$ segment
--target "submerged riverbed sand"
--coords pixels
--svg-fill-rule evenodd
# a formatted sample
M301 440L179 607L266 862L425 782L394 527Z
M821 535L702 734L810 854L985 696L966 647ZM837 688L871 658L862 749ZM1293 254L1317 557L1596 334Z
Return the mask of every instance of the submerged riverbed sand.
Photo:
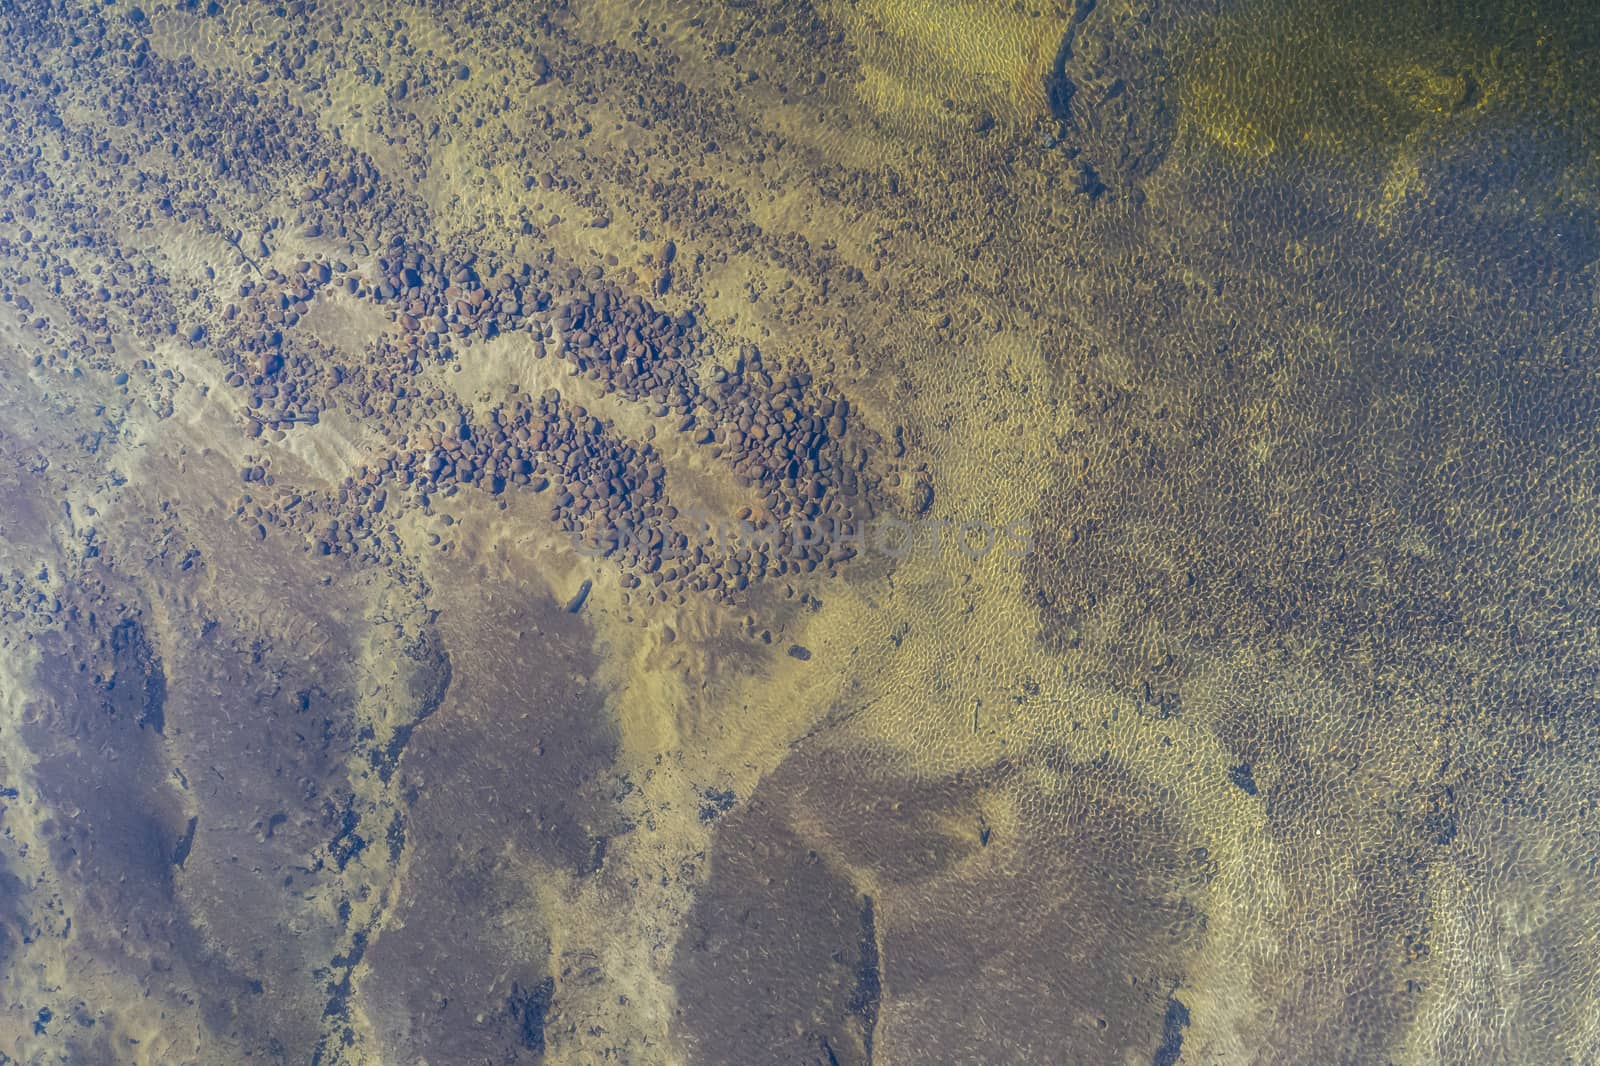
M353 8L295 4L16 5L0 43L5 203L0 210L0 805L0 1062L596 1063L1537 1062L1593 1058L1595 800L1597 373L1594 30L1576 7L1320 11L1299 3L772 3ZM703 518L832 530L796 552L704 536ZM914 530L908 552L885 551L888 523Z

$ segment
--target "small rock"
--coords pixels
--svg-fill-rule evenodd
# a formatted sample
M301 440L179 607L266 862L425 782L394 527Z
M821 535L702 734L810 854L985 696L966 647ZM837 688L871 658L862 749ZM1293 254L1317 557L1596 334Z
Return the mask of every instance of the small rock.
M1229 780L1248 795L1256 795L1259 790L1253 776L1251 763L1245 762L1229 769Z
M567 602L566 612L576 614L581 610L592 588L592 580L585 579L574 596Z

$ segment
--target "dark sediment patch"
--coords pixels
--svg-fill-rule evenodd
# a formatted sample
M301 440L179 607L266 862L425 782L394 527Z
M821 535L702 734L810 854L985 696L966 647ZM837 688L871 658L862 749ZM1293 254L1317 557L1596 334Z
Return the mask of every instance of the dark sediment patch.
M1251 766L1247 761L1230 768L1228 772L1229 780L1248 795L1253 796L1257 794L1258 788L1254 779Z
M545 1050L545 1023L554 993L554 978L547 977L528 990L514 983L506 1004L507 1010L518 1026L522 1046L532 1052L542 1055Z
M1041 751L1038 762L1054 780L1004 764L931 782L914 782L869 756L806 745L768 777L744 807L718 824L709 884L701 891L675 966L684 1035L703 1061L868 1061L881 1018L893 1016L897 1042L940 1050L941 1062L1120 1061L1129 1054L1152 1055L1165 1038L1172 968L1200 945L1208 868L1203 854L1161 810L1161 801L1106 760L1079 765ZM1021 838L982 841L982 804L1010 804L1024 813ZM868 870L881 890L862 898L840 869ZM775 1040L776 1057L761 1058L756 1044Z
M136 725L142 728L148 724L157 734L163 732L166 678L159 658L152 650L139 623L133 619L127 619L116 626L111 635L111 647L113 658L113 676L104 682L109 694L107 700L107 713L131 715Z
M380 1028L385 1056L436 1061L521 1061L544 1052L562 1000L557 962L549 956L548 921L526 894L527 869L550 866L583 877L602 875L605 839L621 829L605 790L615 746L599 694L570 680L593 672L592 652L581 621L555 605L493 595L467 598L440 617L439 650L451 662L451 682L441 704L411 736L393 782L404 799L402 848L406 872L383 932L373 937L365 953L366 975L351 993ZM483 645L481 633L525 635Z
M1161 2L1143 4L1134 17L1125 17L1119 9L1092 0L1077 0L1044 85L1047 107L1059 130L1048 146L1071 159L1076 175L1073 192L1095 199L1111 188L1122 194L1155 171L1170 150L1177 128L1177 103L1172 85L1168 44L1178 30L1198 27L1202 13L1198 7Z
M719 832L732 845L714 852L710 882L699 892L674 956L673 979L679 1002L679 1024L696 1062L719 1066L760 1062L868 1063L874 1005L862 995L861 973L875 961L863 957L862 900L848 879L807 848L765 803L753 803L728 816Z
M398 724L389 740L382 748L371 751L370 759L385 783L390 780L415 730L439 709L449 690L453 674L450 659L435 633L426 631L404 649L404 661L408 667L405 691L408 705L406 718Z
M293 894L263 891L256 870L272 870L278 878L315 848L314 837L283 850L289 832L268 841L222 828L248 826L261 808L295 807L295 798L281 795L279 774L302 753L289 729L275 742L261 742L294 713L257 696L272 685L268 666L221 643L215 630L180 654L161 654L136 617L109 625L87 611L51 640L23 741L36 756L34 779L51 856L77 920L72 949L113 967L133 966L154 995L177 983L197 999L210 1046L269 1056L291 1047L308 1052L317 1041L321 1005L302 977L313 964L316 932L305 938L262 938L259 931L287 920ZM157 676L163 661L184 671L185 687L165 693L165 735L142 726L157 724ZM203 715L192 719L193 689L232 673ZM209 795L205 819L186 813L192 780ZM117 1004L104 1004L107 1025L116 1025ZM115 944L102 939L104 929L123 930Z
M873 1043L881 1005L882 985L873 898L867 894L861 901L859 963L855 987L848 1003L849 1010L860 1019L866 1063L872 1063Z
M1152 1066L1177 1066L1181 1057L1184 1032L1190 1024L1190 1011L1174 996L1169 996L1163 1022L1162 1041L1152 1059Z
M25 930L29 892L27 888L17 876L11 872L10 865L4 856L0 856L0 968L10 964L14 950L27 934Z

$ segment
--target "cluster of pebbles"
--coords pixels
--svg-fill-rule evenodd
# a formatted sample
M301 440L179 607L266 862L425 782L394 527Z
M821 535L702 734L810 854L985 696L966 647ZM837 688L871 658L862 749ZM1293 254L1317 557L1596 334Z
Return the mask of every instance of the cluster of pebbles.
M691 590L731 598L763 578L836 566L855 555L852 536L879 508L865 435L852 424L849 400L820 385L803 362L776 374L752 345L722 366L701 359L711 344L693 310L671 315L601 279L557 275L527 263L511 271L423 246L390 248L365 272L343 261L301 261L287 274L271 269L244 285L222 314L229 385L244 391L251 435L313 421L331 403L380 423L395 446L354 473L340 489L337 508L368 512L341 519L316 518L311 534L317 552L358 554L383 547L375 515L392 506L396 488L423 507L468 485L495 495L523 491L548 494L551 520L580 550L611 559L624 569L622 584L661 598ZM537 359L562 359L595 391L642 404L654 419L643 442L624 439L614 426L551 390L534 398L517 389L483 417L425 383L424 366L468 358L476 351L458 340L525 334ZM656 443L657 426L678 435L678 447L703 449L729 470L751 499L717 536L689 517L697 502L669 498L666 462ZM400 329L380 337L361 366L346 368L314 338L294 329L325 290L387 309ZM265 467L255 463L241 471L245 481L271 481ZM729 535L734 520L745 536Z
M151 261L107 258L89 273L51 270L78 337L60 337L64 349L82 345L95 366L117 367L109 338L120 331L214 355L242 405L252 450L242 458L239 515L262 536L273 525L302 531L315 551L374 560L393 558L399 543L389 521L395 511L473 486L492 493L545 492L555 526L622 566L628 585L734 594L767 577L836 566L856 553L851 538L884 502L870 457L883 442L854 419L850 404L799 362L776 368L751 346L722 354L693 311L666 313L644 296L627 294L598 272L558 267L551 251L512 266L419 240L431 227L425 206L387 184L367 157L327 136L286 92L213 75L188 59L166 62L150 48L142 20L90 17L74 36L40 21L40 41L63 51L104 49L140 76L104 82L108 126L61 131L75 160L70 172L96 189L54 188L36 160L10 162L4 184L23 193L4 208L8 241L34 247L39 230L92 234L115 216L138 228L182 226L218 239L250 274L234 289L213 297L216 268L193 288L168 286ZM588 394L614 394L647 410L653 428L636 441L562 396L511 394L487 418L442 387L434 371L482 351L467 340L524 336L536 357L565 360ZM340 411L390 443L330 494L277 482L271 444L331 411ZM668 465L699 448L749 494L732 521L747 523L753 538L711 537L691 516L703 509L668 477ZM358 353L306 320L326 301L378 307L399 328L380 332ZM88 84L67 88L41 69L24 120L49 123L63 100L89 91ZM292 189L292 222L271 218L259 232L241 228L272 187ZM11 308L31 330L61 333L20 291ZM118 367L116 387L145 386ZM670 243L656 255L665 270L675 259ZM305 258L285 261L288 246L299 246ZM214 129L195 116L219 116Z

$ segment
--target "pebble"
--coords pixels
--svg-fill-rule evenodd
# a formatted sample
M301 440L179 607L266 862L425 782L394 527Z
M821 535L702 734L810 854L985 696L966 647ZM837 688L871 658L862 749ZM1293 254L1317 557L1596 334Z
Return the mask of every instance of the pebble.
M592 580L585 579L575 594L566 605L566 612L574 614L578 613L584 605L592 588Z
M711 543L681 520L666 498L666 468L652 442L667 424L651 422L632 441L551 389L535 397L512 388L483 420L466 418L440 388L419 387L419 365L434 362L464 369L453 342L465 335L527 330L536 355L562 360L570 372L667 420L755 491L762 527L783 528L797 518L854 523L870 516L880 485L857 436L848 399L817 383L807 364L770 368L755 345L743 345L736 360L720 360L703 379L698 365L706 340L694 311L668 316L643 295L615 287L599 267L569 270L563 282L531 263L511 268L469 255L451 258L420 242L408 246L398 239L380 252L372 273L358 280L347 263L301 260L287 277L270 265L244 283L216 350L244 350L255 369L229 374L230 386L248 391L249 434L294 432L293 412L326 408L320 389L354 379L344 396L365 418L383 420L396 433L397 451L347 484L340 497L368 516L393 513L397 497L379 494L385 482L417 490L400 500L450 495L465 485L497 494L528 488L548 495L550 520L617 562L624 585L662 603L695 589L728 600L771 576L830 567L848 556L816 544L788 545L761 554ZM291 332L325 285L386 307L406 332L381 343L375 364L352 369L331 364L314 340ZM678 257L674 243L662 241L653 255L661 269ZM409 439L398 434L408 418L417 428ZM639 536L617 535L623 522Z

